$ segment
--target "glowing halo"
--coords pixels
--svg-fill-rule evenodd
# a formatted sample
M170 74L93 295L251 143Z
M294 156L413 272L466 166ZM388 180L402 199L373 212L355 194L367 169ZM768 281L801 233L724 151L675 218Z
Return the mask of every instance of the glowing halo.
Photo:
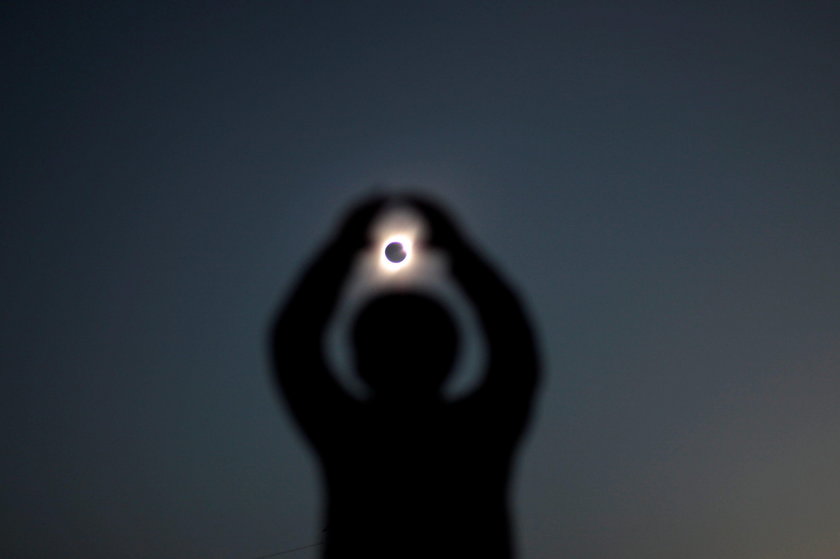
M413 249L414 241L413 236L403 233L398 234L391 234L384 238L380 244L379 255L379 265L382 270L388 272L396 272L409 266L413 259ZM386 247L395 242L401 244L405 254L405 258L398 262L394 262L388 259L386 252Z

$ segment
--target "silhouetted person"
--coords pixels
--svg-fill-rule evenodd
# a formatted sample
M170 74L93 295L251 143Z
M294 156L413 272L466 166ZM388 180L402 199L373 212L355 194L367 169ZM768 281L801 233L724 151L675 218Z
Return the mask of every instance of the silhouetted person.
M368 401L355 399L339 387L326 363L323 346L324 333L354 259L366 245L369 225L387 200L376 199L356 208L304 276L274 324L273 342L276 376L292 412L320 458L327 492L325 558L507 558L512 556L508 490L514 452L525 427L538 373L538 360L531 330L522 309L511 291L483 259L471 249L442 210L423 199L407 196L401 199L420 211L430 227L428 244L449 253L451 273L476 311L487 342L485 381L475 391L455 402L444 401L440 388L451 371L458 348L458 331L449 311L432 297L412 292L391 292L374 298L357 315L352 331L357 373L372 390Z

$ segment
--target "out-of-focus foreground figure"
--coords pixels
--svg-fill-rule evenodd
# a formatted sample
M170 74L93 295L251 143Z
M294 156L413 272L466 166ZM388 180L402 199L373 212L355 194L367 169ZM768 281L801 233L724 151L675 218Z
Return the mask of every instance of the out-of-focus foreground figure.
M274 321L271 340L276 378L286 403L320 459L326 492L324 558L509 558L513 555L508 493L515 450L527 424L540 366L531 327L513 291L467 242L441 207L421 197L404 196L369 200L352 211L334 237L312 263ZM356 373L370 389L370 399L359 400L343 390L328 366L324 346L324 335L356 256L368 245L371 225L386 203L396 201L414 208L427 223L427 247L444 251L449 259L451 277L474 308L486 342L486 369L480 387L456 401L445 400L440 389L453 367L460 343L458 329L449 309L432 296L409 290L389 290L371 299L357 315L351 327Z

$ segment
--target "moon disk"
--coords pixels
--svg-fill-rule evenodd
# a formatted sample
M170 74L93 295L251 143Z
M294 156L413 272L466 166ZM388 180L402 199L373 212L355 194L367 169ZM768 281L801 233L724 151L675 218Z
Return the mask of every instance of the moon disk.
M407 235L392 235L385 239L381 246L380 259L380 266L384 271L395 272L406 267L412 259L412 251L413 239Z
M404 247L401 243L397 241L393 241L385 247L385 255L388 260L393 263L399 263L405 260L407 255L406 251Z

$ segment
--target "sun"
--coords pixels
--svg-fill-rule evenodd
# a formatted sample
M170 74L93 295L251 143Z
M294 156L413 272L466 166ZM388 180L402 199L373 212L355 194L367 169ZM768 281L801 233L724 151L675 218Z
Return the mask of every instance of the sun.
M381 242L379 248L379 268L385 272L394 273L409 267L413 260L414 244L414 236L406 233L397 233L385 236Z

